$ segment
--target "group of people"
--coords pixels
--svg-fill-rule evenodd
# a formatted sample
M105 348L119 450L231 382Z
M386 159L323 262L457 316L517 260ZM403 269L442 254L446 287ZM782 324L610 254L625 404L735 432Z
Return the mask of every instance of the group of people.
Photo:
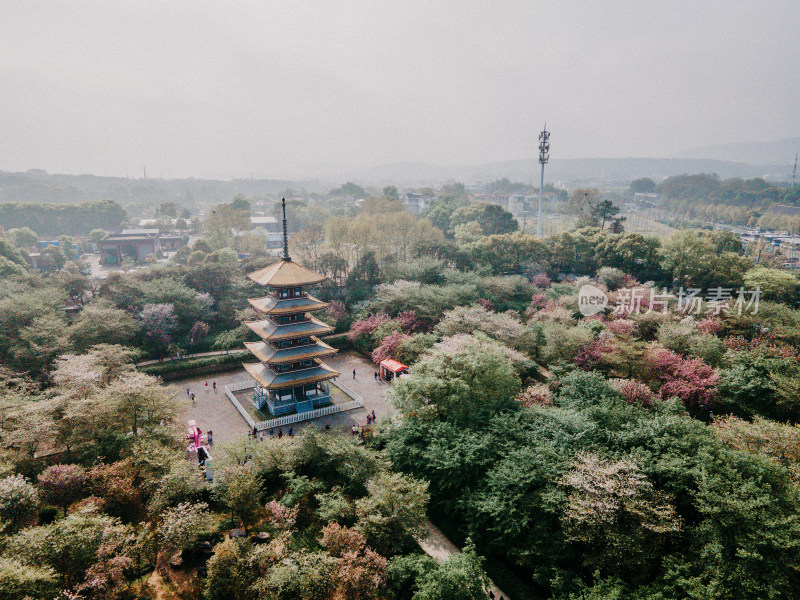
M186 388L187 397L192 401L192 405L194 406L196 402L196 397L195 393L191 391L189 387ZM217 391L217 384L215 380L212 383L213 392L216 393ZM209 383L206 379L205 384L206 393L209 389Z

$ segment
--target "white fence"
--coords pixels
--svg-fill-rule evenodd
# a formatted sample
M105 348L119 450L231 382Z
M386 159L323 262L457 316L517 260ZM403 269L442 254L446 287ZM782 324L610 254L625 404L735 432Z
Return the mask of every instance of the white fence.
M354 399L340 404L334 404L321 408L293 414L258 422L254 421L236 398L232 392L255 388L250 380L225 385L225 393L249 425L259 430L264 430L288 425L302 421L310 420L340 412L352 410L363 407L363 398L359 395L338 382L331 381L331 383L342 390L347 395Z
M252 382L246 381L243 381L225 385L225 389L226 395L242 416L252 429L256 424L252 418L236 398L233 392L255 387Z

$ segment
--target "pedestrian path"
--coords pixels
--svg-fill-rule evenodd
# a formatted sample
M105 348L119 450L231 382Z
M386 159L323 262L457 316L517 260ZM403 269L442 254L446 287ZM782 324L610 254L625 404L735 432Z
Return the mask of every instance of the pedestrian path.
M429 520L426 521L427 535L423 539L417 540L423 551L430 556L440 564L451 557L460 553L459 548L448 539L444 533ZM509 596L504 593L498 586L493 583L488 588L494 595L495 599L501 599L510 600Z

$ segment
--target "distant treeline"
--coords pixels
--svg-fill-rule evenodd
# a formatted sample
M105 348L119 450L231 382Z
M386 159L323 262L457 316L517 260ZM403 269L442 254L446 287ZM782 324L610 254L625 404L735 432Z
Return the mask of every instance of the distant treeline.
M34 230L41 236L48 236L86 234L97 228L112 230L119 228L120 224L127 219L126 211L117 202L110 200L101 200L71 204L52 204L30 203L0 203L0 225L6 229L28 227Z
M715 174L695 174L669 177L657 186L657 191L667 199L682 200L696 200L700 201L750 207L768 205L774 203L796 205L800 204L800 187L789 188L775 186L760 178L748 179L733 178L722 180Z

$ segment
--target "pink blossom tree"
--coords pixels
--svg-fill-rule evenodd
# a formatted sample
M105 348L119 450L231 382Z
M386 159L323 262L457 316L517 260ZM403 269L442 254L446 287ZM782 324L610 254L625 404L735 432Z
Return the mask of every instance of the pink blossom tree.
M371 315L365 319L354 321L348 334L348 339L355 341L363 336L370 335L380 326L390 321L390 317L384 313Z
M532 284L537 287L541 289L546 289L550 288L551 284L551 279L546 275L541 273L534 276L532 280Z
M401 344L411 337L398 331L394 331L383 339L378 347L373 350L371 357L374 364L378 364L384 359L391 358L395 355L398 348Z
M289 508L273 500L266 505L268 522L276 529L282 532L288 532L292 530L295 524L299 511L299 507Z
M346 307L344 303L340 300L332 300L329 304L328 308L328 312L331 317L338 322L345 318L346 314Z
M58 464L50 466L38 476L38 481L41 492L46 501L62 507L65 515L68 507L81 496L87 481L87 473L81 466L72 464Z
M593 370L600 364L605 355L611 354L614 350L612 342L607 335L602 335L597 338L582 346L574 360L576 366L584 370Z
M553 401L552 394L548 386L544 384L535 384L530 386L515 396L515 400L526 407L537 406L551 406Z
M715 389L720 377L717 371L700 359L692 359L684 358L668 349L660 348L651 353L651 364L662 384L659 394L664 398L679 397L688 408L696 408L707 410L711 408Z
M611 387L620 393L628 404L650 407L654 402L656 398L654 393L644 383L631 379L616 378L608 381Z

